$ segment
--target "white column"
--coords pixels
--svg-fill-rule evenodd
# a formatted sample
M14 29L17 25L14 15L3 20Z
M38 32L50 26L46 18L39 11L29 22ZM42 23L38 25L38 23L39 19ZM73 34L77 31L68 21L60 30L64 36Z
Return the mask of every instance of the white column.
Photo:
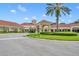
M72 32L72 26L70 29L70 32Z
M48 29L50 33L51 31L51 25L49 25L49 29Z
M61 31L62 33L62 29L60 29Z
M36 24L36 29L35 33L39 33L37 31L37 26Z
M53 32L55 32L55 29L53 29Z
M41 26L39 26L39 32L43 32L41 30Z
M17 28L17 32L20 32L20 28Z

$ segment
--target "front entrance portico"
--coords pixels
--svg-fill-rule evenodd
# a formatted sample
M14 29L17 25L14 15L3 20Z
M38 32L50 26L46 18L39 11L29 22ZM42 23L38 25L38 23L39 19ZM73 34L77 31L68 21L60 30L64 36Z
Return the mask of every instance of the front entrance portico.
M39 27L39 32L51 32L51 22L49 22L45 20L42 21L38 23Z
M74 32L79 32L79 26L75 26L71 28L71 31Z

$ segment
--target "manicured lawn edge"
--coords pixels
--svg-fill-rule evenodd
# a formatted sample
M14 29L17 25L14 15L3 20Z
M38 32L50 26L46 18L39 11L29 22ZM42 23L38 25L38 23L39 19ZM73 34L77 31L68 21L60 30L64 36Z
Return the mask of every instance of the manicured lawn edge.
M49 35L37 34L27 34L29 35L25 35L31 38L35 38L42 39L53 40L57 40L70 41L79 41L79 36L61 36L53 35Z

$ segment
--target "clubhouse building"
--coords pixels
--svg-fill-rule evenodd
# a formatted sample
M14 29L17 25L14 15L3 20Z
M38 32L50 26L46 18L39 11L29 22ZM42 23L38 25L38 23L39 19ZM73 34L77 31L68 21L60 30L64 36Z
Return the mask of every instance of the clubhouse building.
M38 32L55 32L56 30L56 23L53 23L46 20L43 20L37 23L36 20L32 20L32 23L23 23L21 24L24 28L25 31L29 31L29 27L30 28L40 31ZM68 24L62 23L59 24L59 31L64 32L68 31L69 32L79 32L79 20L78 20L73 23Z
M49 21L45 20L43 20L37 23L35 19L33 19L31 23L25 23L27 22L20 24L13 22L8 21L0 20L0 32L29 32L31 30L35 31L36 33L36 31L41 32L55 32L56 30L56 23L53 23ZM76 21L73 23L68 24L62 23L59 24L59 31L64 32L68 31L71 32L79 32L79 20L77 21Z

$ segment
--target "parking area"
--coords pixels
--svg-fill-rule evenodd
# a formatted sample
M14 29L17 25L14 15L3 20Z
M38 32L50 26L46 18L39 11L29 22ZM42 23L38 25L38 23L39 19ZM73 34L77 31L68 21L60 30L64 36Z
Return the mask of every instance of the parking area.
M42 39L44 40L40 39L34 39L26 37L23 36L29 33L9 33L7 34L0 34L0 56L79 56L79 41L64 41L52 40L48 40Z

